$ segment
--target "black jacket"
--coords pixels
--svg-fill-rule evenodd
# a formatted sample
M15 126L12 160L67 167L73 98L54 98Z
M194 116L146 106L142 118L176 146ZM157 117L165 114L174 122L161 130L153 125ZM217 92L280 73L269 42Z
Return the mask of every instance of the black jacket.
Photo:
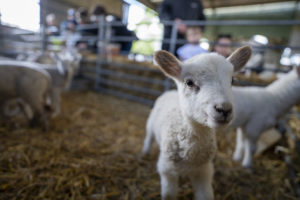
M202 0L164 0L158 10L160 19L163 20L173 20L177 18L184 20L205 20L205 17L203 13L203 7L201 1Z

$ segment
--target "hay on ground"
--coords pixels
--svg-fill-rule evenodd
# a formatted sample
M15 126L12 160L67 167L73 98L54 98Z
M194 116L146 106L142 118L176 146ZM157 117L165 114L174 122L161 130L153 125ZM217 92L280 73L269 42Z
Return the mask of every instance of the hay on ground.
M62 114L52 122L52 128L50 132L44 133L37 129L20 128L13 130L4 127L0 127L0 199L106 199L160 199L160 189L159 176L156 171L156 164L158 152L157 147L153 148L152 154L144 160L139 157L145 133L145 123L151 108L139 104L91 92L72 92L63 96L62 107ZM293 184L288 172L288 168L281 154L275 154L272 149L256 159L253 173L241 168L239 164L232 162L231 157L235 142L235 135L231 132L217 135L219 149L215 161L214 191L216 200L231 199L297 199ZM192 199L191 185L187 179L183 178L180 182L179 199ZM298 163L294 162L294 167L299 174L300 170L299 158ZM286 146L286 142L282 141L280 145Z

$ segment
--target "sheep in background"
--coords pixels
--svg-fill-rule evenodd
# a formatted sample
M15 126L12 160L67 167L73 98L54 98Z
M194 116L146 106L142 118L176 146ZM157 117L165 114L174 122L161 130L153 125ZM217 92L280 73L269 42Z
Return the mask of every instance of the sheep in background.
M50 52L32 52L27 55L28 56L23 55L17 60L24 60L32 62L36 62L41 64L45 64L52 65L54 66L58 64L58 61L60 61L64 64L66 69L70 67L74 72L74 74L77 74L79 70L80 62L82 58L81 54L76 50L71 50L73 51L67 50L65 50L58 53Z
M50 74L52 79L52 86L51 93L54 110L52 117L56 117L60 114L60 110L61 93L65 90L69 90L74 75L79 68L79 64L82 56L75 51L73 52L65 51L58 54L51 52L46 52L42 53L42 52L29 55L25 60L32 62L36 62L40 64L39 66Z
M146 129L146 136L143 149L143 156L149 153L153 139L155 138L160 147L160 153L157 165L161 180L161 191L162 199L175 199L178 191L178 181L179 175L187 175L191 179L195 192L195 199L200 200L213 199L212 179L213 175L213 165L212 161L216 152L216 141L214 128L226 125L231 121L233 114L233 99L231 89L231 85L233 72L238 70L245 65L251 54L251 49L247 46L236 50L227 61L224 57L214 53L198 55L182 63L172 55L165 51L160 51L155 54L155 59L163 72L174 80L179 90L166 92L158 98L148 119Z
M33 64L37 67L48 72L51 77L51 97L52 107L54 111L52 113L52 117L56 117L60 114L60 110L61 93L67 88L71 81L73 77L74 72L73 68L65 64L58 58L54 57L54 54L50 56L47 54L39 54L37 55L32 55L27 59L31 62L27 62ZM28 109L30 112L30 106L24 102L20 103L21 99L9 99L6 103L2 103L4 112L4 116L11 118L16 117L22 118L19 116L31 116L28 113ZM34 63L33 60L37 60L38 61L48 63L44 64ZM53 62L57 63L54 65L48 65ZM15 61L18 62L23 62L21 61ZM4 106L6 105L10 108Z
M236 117L233 121L231 126L237 129L237 138L235 151L232 158L236 161L242 160L242 167L251 167L252 165L253 155L256 150L257 141L261 133L274 126L278 119L289 111L292 107L294 105L300 101L300 68L299 66L283 77L277 80L265 88L257 87L233 87L234 104Z
M31 62L35 62L35 66L45 70L50 74L52 80L51 95L52 106L54 110L51 117L55 117L60 114L60 110L61 93L65 90L69 89L73 78L75 73L79 70L79 66L81 58L81 55L76 51L63 51L58 54L51 52L30 52L28 55L22 54L19 56L18 60L25 60ZM3 115L9 117L17 117L15 116L20 115L30 116L30 108L25 102L12 104L18 99L13 100L9 100L4 104L9 105L15 105L10 112L8 108L6 108L6 113ZM20 102L20 98L18 101Z
M58 63L58 67L60 64L61 66L57 68L55 68L51 65L43 65L42 68L47 71L50 75L52 79L51 94L51 98L54 110L52 117L55 117L59 115L61 110L60 108L61 94L69 85L73 77L73 74L74 72L72 68L68 68L66 71L65 69L61 63Z
M76 51L63 51L58 54L51 52L31 52L28 54L22 54L18 57L18 61L14 61L19 64L17 65L22 65L22 63L28 63L25 65L32 65L39 68L46 70L50 75L52 80L51 91L51 100L52 108L55 112L52 112L52 117L57 117L60 113L60 109L61 93L65 90L69 89L73 78L75 73L79 70L79 66L81 58L81 55ZM3 117L14 120L16 122L21 120L21 124L25 124L22 122L25 121L32 120L33 116L33 111L30 106L27 102L20 98L16 98L12 99L6 99L1 102L1 109ZM3 60L13 60L9 58L3 58ZM37 62L32 64L27 64L30 62ZM21 60L26 60L26 62L22 62Z
M74 74L77 74L79 72L80 64L82 57L82 55L75 49L73 50L67 50L63 51L60 53L58 55L62 61L63 61L74 69Z
M60 108L61 96L62 92L65 90L69 89L71 83L74 75L74 70L75 70L67 60L63 60L55 54L46 55L44 54L39 55L41 56L36 57L36 61L42 62L46 60L46 59L50 60L49 57L54 61L57 63L54 65L49 65L41 64L40 67L47 71L50 75L52 79L52 82L51 93L54 110L52 117L55 117L59 115L61 110Z
M23 99L31 108L33 112L32 124L37 122L42 123L44 128L47 129L48 127L48 122L51 109L51 102L50 98L51 94L51 78L49 74L34 63L25 62L17 61L6 61L2 60L0 63L0 99L1 105L8 100L12 99L19 98Z

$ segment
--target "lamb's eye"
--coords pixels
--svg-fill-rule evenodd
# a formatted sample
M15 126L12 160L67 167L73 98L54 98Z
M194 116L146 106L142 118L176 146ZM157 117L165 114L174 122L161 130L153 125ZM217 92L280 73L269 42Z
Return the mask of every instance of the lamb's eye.
M194 87L195 86L194 82L190 79L189 78L186 82L186 85L189 87Z

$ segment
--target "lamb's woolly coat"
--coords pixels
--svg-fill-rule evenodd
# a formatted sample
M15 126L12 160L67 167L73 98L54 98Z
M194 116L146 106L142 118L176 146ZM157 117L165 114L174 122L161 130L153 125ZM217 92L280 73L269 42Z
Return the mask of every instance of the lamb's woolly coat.
M191 122L183 115L180 107L179 106L179 99L177 91L169 91L160 96L157 100L149 118L147 124L148 125L147 129L153 131L155 134L156 140L159 144L161 153L176 165L171 167L183 174L187 174L195 168L197 169L200 166L211 161L215 155L216 149L215 131L205 126ZM162 164L157 166L162 170L165 165Z

